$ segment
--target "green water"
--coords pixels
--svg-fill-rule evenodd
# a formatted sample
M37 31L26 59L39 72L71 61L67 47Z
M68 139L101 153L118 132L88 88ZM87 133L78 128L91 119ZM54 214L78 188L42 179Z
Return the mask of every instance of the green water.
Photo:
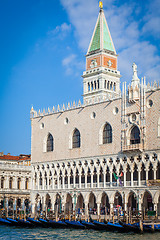
M33 229L21 228L2 226L0 226L0 240L29 240L33 239L40 240L49 240L58 239L62 240L81 239L93 239L97 240L101 239L116 240L160 240L160 232L154 233L135 234L131 233L130 234L126 233L114 233L102 231L86 230L57 229L53 229L49 228L50 229L38 228Z

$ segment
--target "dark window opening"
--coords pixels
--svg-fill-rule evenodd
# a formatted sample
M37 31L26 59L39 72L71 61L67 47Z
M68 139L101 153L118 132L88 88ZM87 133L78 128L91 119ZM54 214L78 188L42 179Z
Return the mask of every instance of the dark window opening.
M81 141L80 137L80 133L78 129L75 129L75 130L73 134L73 148L80 148Z
M138 127L136 125L131 131L130 145L131 144L139 144L140 142L140 131Z
M50 134L49 133L47 140L47 152L53 151L53 136Z
M104 128L103 133L103 144L112 143L112 129L111 125L107 123Z

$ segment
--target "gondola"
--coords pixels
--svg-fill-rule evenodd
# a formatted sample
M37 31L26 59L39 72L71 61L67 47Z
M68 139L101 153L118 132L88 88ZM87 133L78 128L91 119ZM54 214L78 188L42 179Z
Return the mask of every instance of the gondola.
M42 227L46 228L46 225L43 223L37 220L36 220L33 218L28 217L27 220L32 223L35 227Z
M80 222L87 227L86 228L86 229L90 229L99 230L98 225L97 227L94 223L85 221L84 220Z
M87 227L84 225L79 221L73 221L65 220L65 222L69 227L79 229L84 229Z
M9 221L11 226L19 226L19 224L17 220L10 218L6 218L7 221Z
M92 220L91 222L96 225L98 230L109 230L107 224L103 222L95 221L97 220Z
M115 232L113 231L118 232L126 232L126 230L122 225L117 222L116 223L108 222L107 221L107 226L108 230L112 231Z
M67 228L68 226L64 221L60 221L48 220L48 222L52 228Z
M8 220L1 218L0 219L0 225L11 225L11 221L10 223Z
M35 226L30 222L26 220L22 219L17 219L18 223L20 227L26 227L31 228Z
M155 224L154 227L155 231L160 231L160 224Z
M38 220L43 224L44 224L45 227L51 227L51 224L49 223L50 222L44 219L40 218Z
M140 227L139 226L135 224L136 225L132 224L127 224L121 221L119 221L119 224L123 226L123 227L126 231L127 232L131 232L140 233L141 231Z

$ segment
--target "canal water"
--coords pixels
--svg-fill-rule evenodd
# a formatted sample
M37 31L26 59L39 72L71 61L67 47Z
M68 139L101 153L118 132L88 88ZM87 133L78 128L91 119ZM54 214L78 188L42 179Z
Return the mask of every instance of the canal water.
M0 226L0 240L35 240L33 239L40 240L52 240L56 239L63 240L70 240L77 239L86 240L90 239L101 240L105 239L112 240L160 240L160 232L154 233L135 234L131 233L130 234L114 233L102 231L86 230L56 229L51 229L37 228L33 229L21 228L14 227Z

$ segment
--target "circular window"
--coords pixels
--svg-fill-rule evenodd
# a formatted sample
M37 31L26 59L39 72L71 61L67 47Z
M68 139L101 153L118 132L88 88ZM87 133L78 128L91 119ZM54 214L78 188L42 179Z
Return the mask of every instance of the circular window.
M119 110L116 106L113 110L113 114L116 114L114 115L118 114Z
M43 129L44 127L44 123L41 123L40 125L40 129Z
M96 115L96 113L94 112L92 112L90 117L92 118L90 119L95 119Z
M153 102L150 98L148 101L148 104L147 104L150 109L153 105Z
M69 122L69 119L67 118L65 118L64 123L66 126Z
M136 121L136 114L132 114L132 121Z

